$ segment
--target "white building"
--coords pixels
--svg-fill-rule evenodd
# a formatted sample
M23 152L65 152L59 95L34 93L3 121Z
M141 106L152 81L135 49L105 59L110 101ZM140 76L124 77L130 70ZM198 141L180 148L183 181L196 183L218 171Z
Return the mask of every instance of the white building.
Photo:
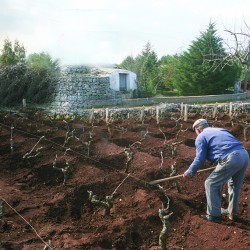
M117 91L125 92L137 89L137 77L135 73L124 69L108 68L100 68L99 70L105 75L109 75L110 79L110 88Z

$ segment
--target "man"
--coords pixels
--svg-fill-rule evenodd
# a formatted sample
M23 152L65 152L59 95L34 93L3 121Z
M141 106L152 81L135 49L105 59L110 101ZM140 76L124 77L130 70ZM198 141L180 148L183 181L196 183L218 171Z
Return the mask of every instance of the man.
M240 197L240 192L245 175L246 170L249 163L249 157L248 153L244 148L242 142L237 139L226 129L209 127L207 120L203 119L199 119L192 125L197 135L195 142L196 150L196 156L192 163L183 175L184 178L195 175L198 169L202 167L206 160L216 163L215 169L205 181L205 187L207 202L207 215L201 216L207 220L219 223L221 223L222 218L222 214L227 214L231 220L236 219L238 211L238 205ZM222 187L228 181L228 187L229 201L228 208L226 209L221 208L221 195Z

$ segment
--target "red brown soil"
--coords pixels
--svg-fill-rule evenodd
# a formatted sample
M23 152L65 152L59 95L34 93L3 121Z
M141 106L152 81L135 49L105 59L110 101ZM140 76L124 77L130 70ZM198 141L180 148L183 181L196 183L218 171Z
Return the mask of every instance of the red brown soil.
M44 119L36 114L5 114L1 113L0 150L0 193L5 213L0 222L0 249L31 250L44 249L45 243L51 240L54 248L75 250L86 249L114 249L118 250L133 249L160 250L158 239L163 226L158 214L159 209L168 207L167 198L170 198L168 213L174 212L168 220L171 224L166 241L167 249L250 249L250 208L249 204L250 180L250 168L248 168L239 205L239 221L233 222L225 218L221 224L206 221L199 215L206 214L206 199L204 191L204 181L211 171L199 173L196 177L188 179L180 178L160 183L161 189L156 185L149 185L150 181L169 177L172 171L170 166L176 161L177 175L183 174L195 156L194 140L196 136L192 129L192 123L201 116L197 113L189 117L187 123L179 119L178 114L170 114L157 124L154 118L147 118L142 122L134 119L123 121L118 119L107 126L105 121L95 119L92 125L83 120L68 121L69 131L74 131L76 137L69 140L68 144L63 146L67 129L67 122ZM231 122L227 115L220 115L216 119L206 116L211 126L225 127L244 142L246 148L250 153L250 141L244 139L244 124L250 120L246 114L241 114ZM105 201L105 197L112 194L117 189L116 195L109 215L104 215L104 208L91 203L88 191L92 191L101 201ZM62 171L54 169L53 164L57 154L57 167L66 167L66 160L72 168L65 186ZM134 157L128 168L128 173L125 172L126 160L124 148L130 146L134 148ZM43 147L41 155L31 160L24 159L23 156L31 151L33 156L39 147ZM13 135L13 153L10 148L10 126L14 126ZM88 157L87 144L90 132L93 139ZM176 153L172 155L171 146L176 142ZM227 198L222 198L223 207L227 206ZM207 162L203 168L212 167ZM43 134L45 137L36 145ZM122 183L129 173L129 177ZM222 191L227 195L226 189Z

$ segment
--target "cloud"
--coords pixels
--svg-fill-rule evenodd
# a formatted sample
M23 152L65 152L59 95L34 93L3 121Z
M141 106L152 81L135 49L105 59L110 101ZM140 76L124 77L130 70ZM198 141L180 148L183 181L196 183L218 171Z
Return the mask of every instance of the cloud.
M215 0L167 0L121 0L118 4L117 0L28 0L2 0L0 12L0 46L4 38L16 39L25 45L28 54L32 53L47 52L59 59L65 64L96 63L102 62L119 63L129 55L137 56L148 41L153 45L158 56L178 53L186 49L191 42L199 36L201 31L205 31L210 21L216 22L216 27L222 35L226 27L238 29L244 24L243 20L249 22L248 12L250 5L250 0Z

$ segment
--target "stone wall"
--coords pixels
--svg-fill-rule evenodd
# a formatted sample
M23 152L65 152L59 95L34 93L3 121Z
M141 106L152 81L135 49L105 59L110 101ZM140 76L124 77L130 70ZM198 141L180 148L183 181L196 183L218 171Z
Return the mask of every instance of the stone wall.
M110 106L114 106L118 105L122 103L122 99L120 91L115 91L110 88L110 80L109 76L104 76L97 70L89 67L83 66L67 66L62 68L61 75L58 82L56 90L54 94L54 101L51 103L50 108L54 113L80 113L84 109L96 107Z
M109 106L114 107L118 106L123 107L150 105L161 105L169 104L172 109L174 103L180 106L181 103L190 103L188 104L230 101L242 101L248 99L248 94L244 93L220 95L200 96L170 97L152 98L130 99L122 98L121 93L110 88L110 76L97 69L84 66L67 66L62 69L61 76L58 82L57 88L54 94L54 100L49 107L47 105L45 109L55 114L72 114L76 113L80 115L91 112L86 109L101 108ZM118 108L119 112L123 109Z
M244 93L231 94L215 95L194 96L189 96L169 97L160 97L148 98L128 99L123 99L123 106L128 106L126 107L132 106L153 105L157 105L161 103L193 103L191 104L200 103L207 103L218 102L239 101L243 101L249 98L248 94L246 92Z
M209 104L205 105L197 104L180 104L170 103L160 104L155 106L145 107L115 107L96 109L90 109L82 110L80 116L91 124L95 119L100 119L107 122L111 122L117 119L130 119L134 121L143 121L147 117L156 118L157 116L162 117L170 117L170 113L180 113L180 117L184 117L186 108L187 116L193 113L198 113L206 116L210 114L211 115L219 114L227 115L237 118L235 114L242 113L250 113L250 103L230 102L231 103L219 104ZM66 117L70 117L69 113Z

